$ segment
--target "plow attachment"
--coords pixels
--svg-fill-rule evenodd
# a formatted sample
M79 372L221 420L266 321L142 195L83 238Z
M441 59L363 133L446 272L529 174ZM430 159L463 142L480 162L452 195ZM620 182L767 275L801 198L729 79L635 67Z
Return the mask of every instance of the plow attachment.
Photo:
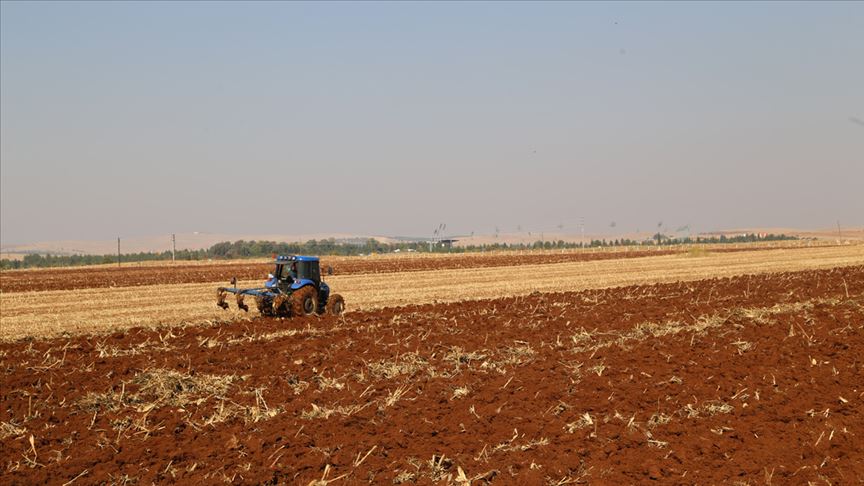
M259 311L265 315L274 315L288 297L277 290L273 290L264 288L256 289L243 289L235 288L221 287L217 289L217 306L223 309L228 309L229 305L226 300L229 293L234 294L237 306L240 310L249 311L248 305L244 301L246 296L249 295L254 297Z

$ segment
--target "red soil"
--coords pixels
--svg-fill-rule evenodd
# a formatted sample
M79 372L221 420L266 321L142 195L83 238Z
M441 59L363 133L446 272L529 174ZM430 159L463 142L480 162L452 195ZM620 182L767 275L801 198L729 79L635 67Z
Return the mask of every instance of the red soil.
M539 484L577 478L594 484L627 484L657 481L667 484L709 484L741 482L796 484L825 480L838 485L864 480L864 355L864 266L837 269L445 304L351 313L341 318L259 319L252 322L156 330L136 329L114 335L0 343L0 462L6 484L63 483L80 475L80 483L117 482L207 484L226 480L239 483L308 484L313 480L342 478L334 484L420 482L483 476L473 484ZM184 378L160 392L147 378L169 369ZM235 378L217 391L193 387L208 376ZM308 416L341 407L328 418ZM648 323L668 323L651 334Z

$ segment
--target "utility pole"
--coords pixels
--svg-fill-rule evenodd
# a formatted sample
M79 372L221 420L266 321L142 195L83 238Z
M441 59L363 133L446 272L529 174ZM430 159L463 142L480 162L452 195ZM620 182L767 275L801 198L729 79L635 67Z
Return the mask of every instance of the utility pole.
M584 247L585 237L584 217L583 215L580 219L581 237L581 241Z
M172 233L171 237L172 241L172 264L175 263L176 243L176 235Z
M120 237L118 237L117 239L117 243L118 263L118 269L121 265L121 258L120 241Z

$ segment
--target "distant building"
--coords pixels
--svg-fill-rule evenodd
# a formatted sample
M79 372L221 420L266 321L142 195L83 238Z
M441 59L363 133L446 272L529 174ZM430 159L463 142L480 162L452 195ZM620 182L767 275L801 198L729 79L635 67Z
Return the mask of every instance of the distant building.
M452 248L454 243L458 242L458 240L456 239L443 239L438 242L442 245L447 248Z

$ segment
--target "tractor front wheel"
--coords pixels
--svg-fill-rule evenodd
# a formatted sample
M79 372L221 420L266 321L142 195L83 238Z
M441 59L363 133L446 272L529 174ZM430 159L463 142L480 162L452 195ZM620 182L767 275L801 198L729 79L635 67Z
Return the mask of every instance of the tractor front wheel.
M329 297L327 305L327 313L333 315L340 315L344 310L345 305L344 303L344 299L340 294L334 294Z
M292 293L292 315L297 316L310 315L316 313L318 304L318 298L316 290L311 284Z

